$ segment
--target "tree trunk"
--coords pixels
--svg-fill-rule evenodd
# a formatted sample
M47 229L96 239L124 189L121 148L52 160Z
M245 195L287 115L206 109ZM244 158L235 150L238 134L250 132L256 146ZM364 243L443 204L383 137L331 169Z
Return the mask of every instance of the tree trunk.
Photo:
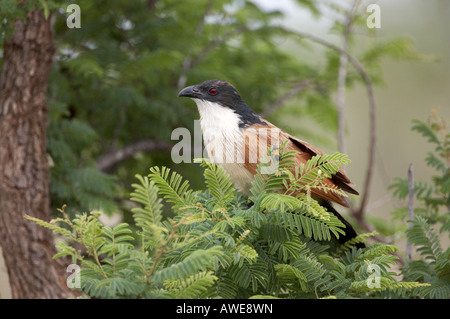
M27 12L25 20L16 19L12 36L5 41L3 55L4 55L2 72L0 76L0 240L7 269L13 298L57 298L68 297L70 293L65 282L67 275L65 268L51 260L55 252L52 234L45 229L25 220L23 216L27 214L45 220L50 220L49 170L46 149L47 109L46 100L47 84L54 51L49 19L45 19L44 14L40 9Z

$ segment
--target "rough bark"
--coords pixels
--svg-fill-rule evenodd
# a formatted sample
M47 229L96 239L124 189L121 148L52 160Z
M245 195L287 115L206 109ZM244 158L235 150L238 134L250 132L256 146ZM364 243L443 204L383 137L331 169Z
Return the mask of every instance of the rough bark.
M24 213L45 220L50 220L49 170L46 149L47 110L46 99L47 85L54 49L49 19L46 20L41 9L27 12L25 20L16 19L12 36L4 42L3 65L0 77L0 240L7 269L13 298L58 298L67 297L69 293L65 281L67 274L64 267L51 260L55 252L52 233L24 219Z

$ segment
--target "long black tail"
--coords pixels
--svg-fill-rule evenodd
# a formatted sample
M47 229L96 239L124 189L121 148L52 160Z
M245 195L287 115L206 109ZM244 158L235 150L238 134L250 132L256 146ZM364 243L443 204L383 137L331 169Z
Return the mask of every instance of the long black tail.
M319 201L320 205L324 207L327 211L335 215L345 226L345 235L343 235L339 236L338 241L342 244L343 244L349 240L357 236L357 234L352 225L345 220L335 209L330 201L324 199L320 199ZM364 248L366 247L364 243L357 243L355 246L358 248Z

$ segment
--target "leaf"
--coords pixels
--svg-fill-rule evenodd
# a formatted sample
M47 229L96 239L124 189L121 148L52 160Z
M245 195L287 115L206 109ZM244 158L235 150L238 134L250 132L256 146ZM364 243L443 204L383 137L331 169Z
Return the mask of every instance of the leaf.
M284 212L289 210L291 211L295 210L304 206L304 203L294 196L276 193L270 193L265 195L260 204L260 208L270 211L278 210Z
M307 279L305 275L297 268L291 265L287 264L278 264L274 266L274 267L277 273L277 276L279 276L281 280L287 283L291 283L296 280L303 281L305 284L307 281Z
M122 253L122 254L126 253L129 248L133 248L132 241L134 241L134 237L131 236L132 232L127 223L121 223L112 228L108 226L104 226L102 230L105 238L105 242L97 254L106 254L109 256Z
M330 214L325 218L320 215L302 211L295 211L291 213L275 213L276 221L304 235L309 238L313 238L315 240L330 240L332 232L337 238L340 234L344 234L343 225L338 218Z
M278 242L284 242L292 240L293 235L291 230L285 227L272 223L269 223L262 225L260 229L260 234L264 239L268 240L272 240Z
M177 209L183 206L188 206L193 204L192 190L189 189L190 186L187 180L183 182L182 176L175 172L171 172L170 168L164 167L160 169L157 167L151 167L150 170L149 178L153 181L158 188L160 194L162 194L167 202L174 204L173 208Z
M390 254L399 250L396 246L388 244L380 243L374 243L361 252L357 258L354 260L373 260L374 258L381 257L386 256L384 255L390 256L389 253ZM393 256L395 259L399 257ZM368 233L369 236L372 233Z
M251 286L251 291L257 291L258 287L260 286L264 287L266 285L268 278L267 265L259 259L255 262L250 264L246 262L241 265L236 264L231 267L230 272L230 277L234 278L234 282L239 286L243 288L250 288Z
M58 226L50 222L46 222L40 219L30 216L26 214L24 218L35 223L40 226L48 229L56 233L58 233L62 235L67 238L68 238L72 237L70 231L64 228Z
M369 233L360 234L353 238L345 242L341 247L342 250L349 249L354 246L360 243L364 243L367 238L378 235L378 231L374 231ZM394 246L392 246L392 249L394 249L393 247L397 248ZM373 246L369 247L372 248L372 247Z
M134 190L131 194L131 200L144 206L142 207L136 207L131 209L136 225L142 229L143 243L144 247L155 247L162 239L163 233L167 232L167 229L163 227L161 223L162 215L162 200L158 196L158 189L153 181L149 181L148 177L143 177L139 175L134 176L139 180L140 184L132 184Z
M412 123L414 124L412 128L412 130L414 130L420 133L426 138L428 138L428 143L440 144L439 140L437 136L430 126L423 122L418 120L413 120Z
M169 289L169 290L175 299L190 299L199 298L200 295L208 290L212 286L214 285L218 278L210 271L203 271L184 279L173 280L169 280L165 281L164 286Z
M403 178L397 178L399 177L393 179L393 184L389 185L388 190L393 190L393 196L394 196L400 199L404 199L408 196L409 192L409 184L407 179ZM430 196L434 192L434 187L425 182L421 181L414 181L414 193L417 198L425 198Z
M236 284L230 277L226 275L222 275L222 276L218 278L214 285L211 287L209 291L211 292L211 297L215 297L225 299L232 299L236 298L236 295L239 289L239 288Z
M196 250L190 254L180 262L171 265L156 272L153 277L153 280L163 282L169 279L181 279L186 278L193 275L198 271L203 271L212 265L214 258L223 254L223 250L221 246L216 246L206 249L200 249Z
M447 165L433 153L429 152L426 157L425 160L428 166L435 168L435 169L444 173L448 172L447 171Z
M324 275L326 271L324 267L317 259L314 255L310 254L301 254L296 260L291 263L291 265L299 270L305 277L307 282L312 282L320 279ZM307 291L311 288L303 285L302 290Z
M442 252L439 242L439 237L435 234L425 218L416 215L415 219L408 221L412 223L412 226L406 230L407 237L409 242L418 247L417 250L424 258L432 261L436 261L438 257Z
M154 182L149 181L148 177L143 177L140 175L134 175L139 180L140 184L132 184L134 191L132 192L130 197L132 201L142 204L145 207L142 209L136 208L132 209L133 216L138 226L143 227L148 223L159 224L161 220L162 206L161 199L157 198L158 189Z
M204 172L205 181L207 186L213 197L215 199L216 207L220 207L227 208L235 196L235 189L231 181L230 177L225 171L222 167L204 159L201 159L201 166L206 168Z
M436 278L425 284L422 284L418 290L418 293L420 297L425 298L444 299L448 299L450 295L450 281L438 279Z

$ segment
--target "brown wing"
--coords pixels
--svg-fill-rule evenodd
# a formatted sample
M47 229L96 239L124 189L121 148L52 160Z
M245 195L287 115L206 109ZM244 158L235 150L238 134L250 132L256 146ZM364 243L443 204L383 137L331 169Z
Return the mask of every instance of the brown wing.
M278 140L281 146L288 139L287 151L296 151L295 160L298 165L303 164L316 155L323 155L323 152L310 144L292 136L282 131L272 124L266 121L268 125L256 124L252 125L244 129L244 135L246 146L246 150L245 167L255 175L257 167L257 161L262 155L266 153L268 147L269 147ZM323 181L328 186L335 186L349 193L359 194L354 188L350 180L344 172L341 170L330 178ZM326 192L319 189L314 189L311 191L314 196L335 202L346 207L350 207L345 197L330 191Z

